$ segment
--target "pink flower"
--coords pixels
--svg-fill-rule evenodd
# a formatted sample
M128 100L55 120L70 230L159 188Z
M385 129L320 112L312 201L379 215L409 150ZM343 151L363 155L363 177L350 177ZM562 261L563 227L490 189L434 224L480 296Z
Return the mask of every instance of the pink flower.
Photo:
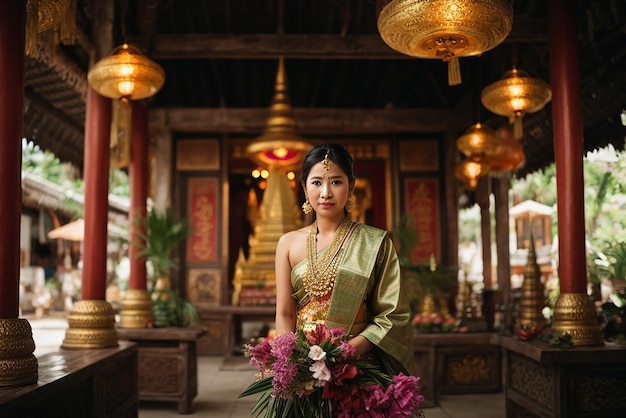
M313 378L318 380L322 386L331 379L331 375L330 371L323 360L321 360L313 363L308 369L313 372Z
M311 331L306 334L307 341L312 345L320 344L326 340L330 337L330 333L328 329L324 324L317 323L315 329Z
M273 357L271 353L273 345L274 340L266 340L262 344L258 344L250 349L250 346L247 347L247 352L251 357L248 363L259 368L260 369L270 367L273 361Z
M298 373L298 364L289 360L297 344L297 336L292 333L284 333L274 339L271 353L275 360L272 365L272 369L274 373L274 378L272 382L273 388L272 396L286 398L292 398L294 394L290 389L296 378Z
M358 371L356 366L354 364L344 363L340 363L332 368L333 384L340 386L343 384L344 379L352 379L356 376Z
M393 387L393 397L402 410L414 410L420 406L424 398L418 391L419 378L414 376L407 376L401 373L392 377L393 383L390 387Z
M326 357L326 352L318 345L314 345L309 348L308 358L309 358L315 361L324 360Z

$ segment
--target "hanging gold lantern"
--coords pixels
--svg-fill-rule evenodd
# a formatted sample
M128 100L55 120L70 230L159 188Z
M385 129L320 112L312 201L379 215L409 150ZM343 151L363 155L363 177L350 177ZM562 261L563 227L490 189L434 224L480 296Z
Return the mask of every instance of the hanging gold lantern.
M525 155L522 147L518 140L512 135L511 130L507 127L498 129L497 135L500 137L500 144L497 150L492 156L490 160L490 172L499 172L514 171L520 168L525 163Z
M112 99L111 152L111 164L118 168L127 166L130 162L131 106L130 100L141 100L155 95L163 85L165 77L162 67L142 54L137 48L127 44L124 44L115 48L109 55L98 61L88 73L88 82L99 94Z
M481 97L481 102L487 109L496 114L507 117L513 125L513 137L520 140L523 136L523 130L522 119L525 114L540 111L551 99L551 90L549 85L543 81L529 76L526 72L514 68L505 73L501 79L489 85L482 90Z
M496 153L500 145L501 141L494 131L489 127L480 123L477 123L466 130L466 131L462 136L457 139L457 147L464 155L468 156L479 154L490 156Z
M461 83L461 77L458 58L478 55L499 45L509 34L512 28L513 13L511 2L504 0L382 0L378 19L378 29L383 41L396 51L413 57L439 59L448 62L448 77L449 85L457 85Z
M304 156L312 146L300 137L295 128L295 122L288 95L287 82L284 66L283 58L280 56L275 85L275 93L270 106L270 113L264 133L248 145L246 150L256 162L263 166L276 167L285 167L292 166L302 160Z
M466 183L471 190L475 189L479 178L486 175L490 172L490 165L489 158L482 155L472 155L456 166L455 171L456 177Z

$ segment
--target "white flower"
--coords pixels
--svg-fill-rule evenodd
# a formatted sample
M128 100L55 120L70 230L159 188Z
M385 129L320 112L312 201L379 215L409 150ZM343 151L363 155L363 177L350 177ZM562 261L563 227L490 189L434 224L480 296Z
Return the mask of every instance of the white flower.
M330 371L326 365L325 361L319 360L309 367L309 370L313 372L313 377L319 381L325 382L330 380L331 376Z
M324 352L321 347L317 345L314 345L310 347L310 348L308 356L311 360L317 361L325 359L326 355L326 354L325 350Z

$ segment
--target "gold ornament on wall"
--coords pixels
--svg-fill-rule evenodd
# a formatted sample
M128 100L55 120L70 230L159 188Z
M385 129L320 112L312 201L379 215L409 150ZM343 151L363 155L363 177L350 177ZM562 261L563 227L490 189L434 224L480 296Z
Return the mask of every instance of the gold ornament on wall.
M509 34L512 28L513 14L511 3L506 0L382 0L379 5L378 22L378 30L384 42L394 50L412 57L438 59L448 62L448 77L449 85L457 85L461 83L461 77L458 58L479 55L499 45Z
M35 56L37 48L37 35L54 28L58 26L59 30L59 35L61 42L67 45L75 43L76 0L28 0L26 6L26 27L25 50L27 56Z

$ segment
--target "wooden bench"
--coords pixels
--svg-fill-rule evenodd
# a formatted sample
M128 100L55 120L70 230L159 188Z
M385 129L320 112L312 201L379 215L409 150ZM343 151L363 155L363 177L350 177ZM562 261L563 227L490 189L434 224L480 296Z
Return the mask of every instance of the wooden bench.
M117 347L100 349L60 349L56 352L48 353L38 358L38 380L36 384L14 387L0 388L0 417L5 418L129 418L138 416L137 365L137 344L122 341Z
M178 411L181 415L190 413L192 400L197 396L197 358L196 341L208 331L201 327L186 327L182 328L169 327L165 328L142 328L138 329L126 328L117 328L119 340L128 340L138 344L138 358L139 400L148 400L173 401L178 402Z

